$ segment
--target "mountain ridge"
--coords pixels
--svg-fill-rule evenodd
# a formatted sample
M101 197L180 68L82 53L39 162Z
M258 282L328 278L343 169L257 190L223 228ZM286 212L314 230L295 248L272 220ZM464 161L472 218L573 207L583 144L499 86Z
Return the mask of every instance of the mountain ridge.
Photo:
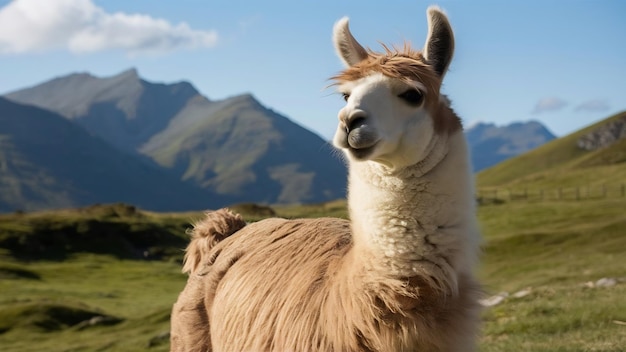
M83 73L59 77L35 86L8 93L5 97L26 104L32 104L59 113L124 152L148 157L161 167L178 176L181 181L239 201L252 201L266 203L290 203L319 202L343 197L345 193L346 171L344 163L321 137L283 116L265 107L248 92L221 100L213 101L202 95L189 83L184 81L170 84L150 82L140 78L136 70L131 69L114 76L102 78ZM62 100L64 96L71 96L70 102Z
M148 82L140 78L136 69L130 69L113 76L101 78L87 73L77 73L55 78L35 86L8 93L5 97L16 102L32 105L55 112L78 123L86 129L122 150L131 151L136 149L155 133L163 128L169 120L170 116L180 110L189 99L200 94L189 82L182 81L170 84Z
M55 113L32 106L20 104L0 97L0 180L0 211L33 210L80 206L97 203L116 202L127 202L152 210L190 210L215 207L229 200L225 198L180 182L170 174L137 156L120 151L86 131L80 126Z

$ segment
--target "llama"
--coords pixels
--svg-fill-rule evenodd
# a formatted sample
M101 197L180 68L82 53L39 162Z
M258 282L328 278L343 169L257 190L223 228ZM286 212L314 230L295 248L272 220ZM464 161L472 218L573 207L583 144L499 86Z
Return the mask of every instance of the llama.
M209 213L193 230L183 270L191 275L172 310L171 351L474 351L479 322L479 286L471 271L477 260L479 234L475 218L475 203L466 143L461 123L440 91L441 82L452 58L454 43L452 30L445 14L435 6L427 10L429 30L423 51L415 51L405 44L403 50L384 46L384 53L364 49L351 34L346 17L336 23L333 34L336 51L347 67L333 79L347 103L338 113L339 123L332 143L344 153L349 164L348 203L350 220L327 218L290 220L274 218L248 224L227 209Z

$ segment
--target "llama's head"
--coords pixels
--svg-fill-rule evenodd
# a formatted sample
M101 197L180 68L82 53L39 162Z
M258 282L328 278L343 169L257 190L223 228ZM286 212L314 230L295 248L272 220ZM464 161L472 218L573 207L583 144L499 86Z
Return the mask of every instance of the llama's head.
M413 50L406 43L402 49L384 46L384 54L364 49L351 34L346 17L335 23L333 36L335 49L347 68L333 78L347 103L338 113L339 123L333 142L336 147L343 149L351 160L361 161L370 160L380 163L392 169L398 169L417 163L426 157L428 147L436 137L456 131L461 128L459 120L448 107L447 101L439 92L441 83L452 58L454 46L453 32L445 14L436 7L429 7L428 12L428 36L424 47L421 51Z

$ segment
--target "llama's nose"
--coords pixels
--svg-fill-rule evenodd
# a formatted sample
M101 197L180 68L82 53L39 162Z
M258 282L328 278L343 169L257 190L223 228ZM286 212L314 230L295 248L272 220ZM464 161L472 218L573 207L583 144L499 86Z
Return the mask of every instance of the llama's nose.
M367 115L365 111L358 109L356 109L349 112L350 113L345 113L340 115L340 119L344 126L347 134L348 134L353 130L364 125L367 119Z

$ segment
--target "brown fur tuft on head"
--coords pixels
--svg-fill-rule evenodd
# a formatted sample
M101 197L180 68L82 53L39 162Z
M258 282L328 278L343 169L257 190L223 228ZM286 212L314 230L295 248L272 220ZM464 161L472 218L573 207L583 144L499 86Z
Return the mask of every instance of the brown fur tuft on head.
M368 55L365 59L358 63L345 69L345 70L330 78L337 84L353 81L363 78L375 72L379 72L388 77L402 80L409 84L413 81L418 81L426 85L429 92L438 92L441 80L434 70L429 67L420 51L413 50L407 42L401 50L395 47L391 48L383 44L381 44L386 52L381 53L370 50L367 51Z
M215 211L207 212L205 218L195 224L191 234L191 242L187 248L184 260L183 273L194 273L197 269L202 261L202 254L206 253L220 241L228 237L247 225L240 215L234 213L226 208Z

